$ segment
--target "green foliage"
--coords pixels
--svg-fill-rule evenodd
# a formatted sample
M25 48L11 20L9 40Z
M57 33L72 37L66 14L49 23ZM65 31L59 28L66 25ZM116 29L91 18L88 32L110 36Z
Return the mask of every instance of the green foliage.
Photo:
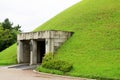
M59 60L55 60L53 61L54 67L55 69L65 72L69 72L72 68L72 64L71 64L66 61Z
M53 53L50 52L46 54L45 55L43 58L42 64L44 62L46 62L52 60L53 60Z
M8 18L7 17L4 21L3 23L2 21L2 25L3 29L10 29L11 31L13 23L10 22Z
M53 54L51 53L47 53L43 59L42 66L43 67L45 68L59 70L65 72L69 72L72 68L72 64L69 63L65 61L57 60L56 61L53 57Z
M16 44L15 44L11 46L1 52L0 53L0 65L5 65L16 64L17 62L17 53L16 55L17 51Z
M3 21L0 25L0 51L1 51L8 47L17 41L17 35L21 30L20 31L21 26L17 25L18 26L13 27L13 23L10 22L9 19L5 19L4 22Z
M36 71L42 72L55 74L62 75L65 73L63 72L58 70L52 69L48 69L41 66L37 66Z

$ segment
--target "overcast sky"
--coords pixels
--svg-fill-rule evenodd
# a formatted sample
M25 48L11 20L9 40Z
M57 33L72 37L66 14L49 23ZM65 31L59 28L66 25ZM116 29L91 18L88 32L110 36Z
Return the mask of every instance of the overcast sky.
M31 31L51 18L65 9L78 2L82 0L0 0L0 22L1 22L6 18L10 18L8 19L14 23L14 25L20 24L19 25L23 26L21 27L22 31L27 32Z

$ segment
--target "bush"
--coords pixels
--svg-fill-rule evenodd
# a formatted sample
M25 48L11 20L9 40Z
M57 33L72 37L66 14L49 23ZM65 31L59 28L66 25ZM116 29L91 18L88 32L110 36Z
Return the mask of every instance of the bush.
M47 53L43 59L42 66L43 67L45 68L59 70L65 72L69 72L72 68L72 64L68 63L70 62L60 60L56 60L53 58L53 54L52 53L48 53L48 55Z
M45 55L43 58L42 64L44 62L46 62L52 60L53 60L53 53L50 52L46 54Z
M41 66L37 66L36 71L49 73L55 74L62 75L65 73L63 72L58 70L50 69L45 68Z

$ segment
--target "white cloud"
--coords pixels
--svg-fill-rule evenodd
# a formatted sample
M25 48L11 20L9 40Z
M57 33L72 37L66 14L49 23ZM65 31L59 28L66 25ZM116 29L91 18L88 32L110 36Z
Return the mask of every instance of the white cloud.
M20 24L22 26L22 30L25 31L31 31L41 24L49 19L60 12L72 5L82 0L0 0L0 22L4 20L5 18L9 18L11 22L12 21L14 22L12 23Z

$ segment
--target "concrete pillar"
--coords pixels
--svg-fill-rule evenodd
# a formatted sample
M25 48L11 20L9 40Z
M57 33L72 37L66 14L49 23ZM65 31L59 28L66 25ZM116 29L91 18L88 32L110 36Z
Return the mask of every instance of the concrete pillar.
M54 48L53 39L49 39L51 38L47 39L46 40L46 51L44 52L48 53L50 52L54 53Z
M18 63L23 63L24 62L23 57L23 48L24 50L23 46L23 42L19 40L18 43L18 49L17 47L18 50L17 55L17 59Z
M30 65L36 65L37 63L37 41L33 40L31 40L31 46L29 47L31 47L30 60Z

